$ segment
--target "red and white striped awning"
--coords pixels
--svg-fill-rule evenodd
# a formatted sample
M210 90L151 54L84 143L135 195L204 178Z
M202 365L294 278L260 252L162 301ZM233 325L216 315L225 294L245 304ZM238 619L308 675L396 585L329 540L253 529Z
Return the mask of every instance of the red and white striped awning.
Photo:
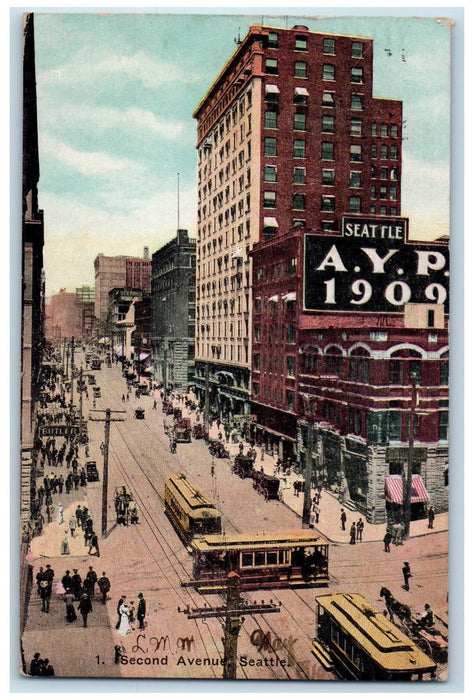
M401 476L395 475L385 477L385 497L387 501L397 504L403 504L403 480ZM429 496L423 483L420 475L412 474L411 503L427 503L429 500Z

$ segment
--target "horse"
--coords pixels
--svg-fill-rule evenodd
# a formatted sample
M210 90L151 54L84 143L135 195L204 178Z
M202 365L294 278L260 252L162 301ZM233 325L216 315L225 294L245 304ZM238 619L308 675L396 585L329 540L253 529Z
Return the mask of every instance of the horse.
M385 587L382 587L379 595L385 599L386 606L389 613L392 617L393 614L397 615L402 621L409 622L411 621L411 610L409 606L398 601L392 595L390 590Z

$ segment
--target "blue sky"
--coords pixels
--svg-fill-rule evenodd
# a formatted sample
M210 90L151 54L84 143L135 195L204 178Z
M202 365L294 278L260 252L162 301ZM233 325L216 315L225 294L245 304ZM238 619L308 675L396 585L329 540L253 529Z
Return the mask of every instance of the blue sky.
M45 259L47 294L94 282L93 261L97 253L141 255L146 245L152 253L174 236L178 223L177 193L179 172L179 226L196 234L196 123L191 114L237 46L233 42L239 31L243 37L252 23L289 27L301 22L316 31L368 36L374 39L374 96L402 99L405 123L403 149L402 215L410 217L411 237L430 239L449 232L450 62L450 29L444 22L432 18L355 16L317 18L306 15L246 15L192 14L167 14L150 10L145 13L121 14L43 12L35 10L35 34L40 157L39 202L45 213Z

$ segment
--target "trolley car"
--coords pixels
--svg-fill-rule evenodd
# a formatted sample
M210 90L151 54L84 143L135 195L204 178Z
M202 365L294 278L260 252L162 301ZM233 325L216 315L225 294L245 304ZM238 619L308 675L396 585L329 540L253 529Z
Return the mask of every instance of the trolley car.
M185 585L193 587L201 593L210 593L222 591L226 586L226 578L230 572L236 572L240 577L242 590L253 590L267 588L279 588L300 587L312 585L327 585L329 577L328 572L328 557L329 543L323 538L307 531L284 531L284 532L208 535L192 540L191 545L193 560L193 580Z
M404 634L383 614L378 612L359 594L342 593L316 597L316 637L313 641L311 651L327 670L332 670L343 679L370 680L410 680L414 677L421 680L426 673L432 678L437 666L409 637Z
M172 475L166 480L164 494L165 512L180 536L187 544L193 537L221 532L221 514L214 506L187 478L183 473L178 472Z

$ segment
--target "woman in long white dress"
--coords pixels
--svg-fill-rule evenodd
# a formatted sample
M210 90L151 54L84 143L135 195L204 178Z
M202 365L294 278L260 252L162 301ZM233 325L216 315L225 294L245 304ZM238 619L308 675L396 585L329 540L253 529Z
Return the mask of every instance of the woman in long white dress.
M122 636L125 636L129 634L131 630L129 616L130 611L129 607L126 603L122 603L119 609L120 619L120 624L118 629L118 633Z
M63 522L63 507L61 503L59 503L57 507L57 520L58 524L62 524Z

